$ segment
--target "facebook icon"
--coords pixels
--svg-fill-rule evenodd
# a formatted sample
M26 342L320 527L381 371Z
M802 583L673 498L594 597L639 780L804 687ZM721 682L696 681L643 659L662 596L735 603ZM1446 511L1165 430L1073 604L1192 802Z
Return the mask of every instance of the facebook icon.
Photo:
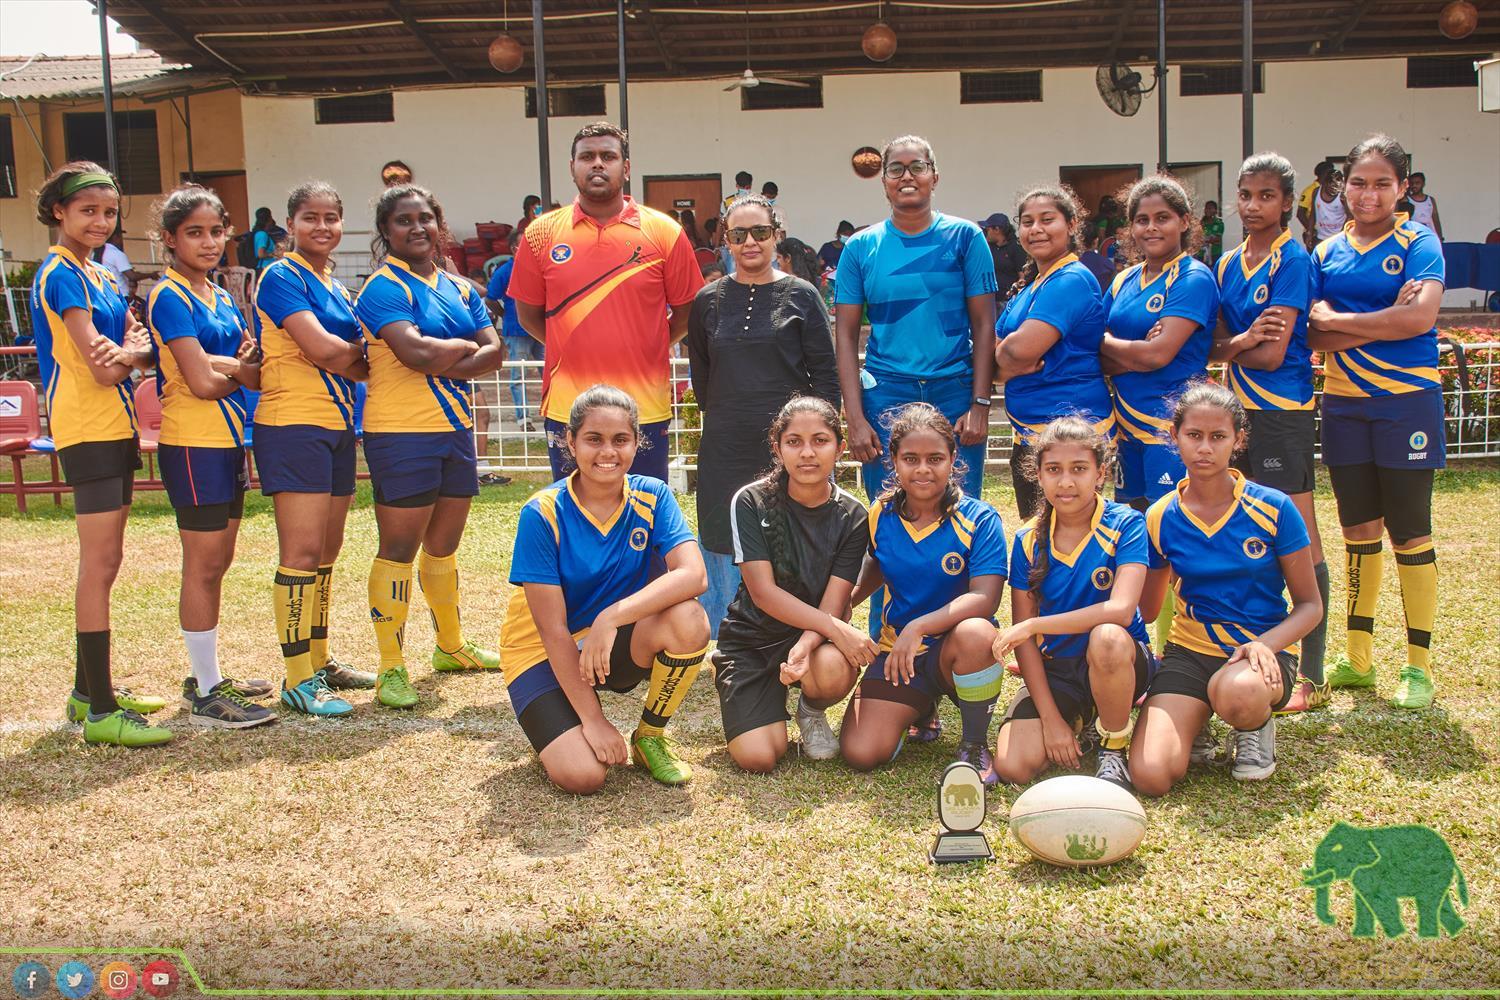
M32 1000L42 995L51 980L46 967L36 962L27 962L18 966L13 972L13 985L16 995L23 1000Z

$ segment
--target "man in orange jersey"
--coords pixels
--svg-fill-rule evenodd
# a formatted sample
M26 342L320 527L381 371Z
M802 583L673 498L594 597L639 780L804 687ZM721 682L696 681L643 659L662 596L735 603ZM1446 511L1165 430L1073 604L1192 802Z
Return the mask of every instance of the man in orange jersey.
M518 246L509 287L522 327L545 346L542 405L553 475L560 480L574 467L563 443L573 400L592 385L606 382L632 395L640 409L643 442L630 471L666 480L668 465L667 429L671 416L672 391L669 360L671 348L686 335L689 307L703 280L690 242L676 221L623 195L623 185L629 174L629 140L625 131L605 121L581 128L573 141L570 169L579 193L573 204L544 214L528 225Z

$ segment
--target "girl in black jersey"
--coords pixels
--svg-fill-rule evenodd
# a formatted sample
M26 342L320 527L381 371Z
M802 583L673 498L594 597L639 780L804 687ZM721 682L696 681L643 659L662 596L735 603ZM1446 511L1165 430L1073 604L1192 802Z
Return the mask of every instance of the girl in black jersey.
M832 474L845 446L838 413L825 399L798 396L782 406L767 435L775 463L770 474L739 489L731 503L731 529L735 562L741 567L741 585L721 627L713 660L729 754L746 771L770 772L788 748L786 697L788 687L801 686L796 712L804 753L815 760L836 757L839 747L824 710L843 699L878 651L871 637L847 623L849 601L869 540L865 506L835 483Z

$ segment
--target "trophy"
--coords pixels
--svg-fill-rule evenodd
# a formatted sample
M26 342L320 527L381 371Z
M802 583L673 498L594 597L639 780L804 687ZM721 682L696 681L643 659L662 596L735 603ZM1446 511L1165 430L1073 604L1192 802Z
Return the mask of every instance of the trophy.
M972 764L960 761L949 765L944 772L938 787L938 815L942 830L937 834L929 853L931 862L941 864L993 859L993 853L985 836L980 830L984 820L986 789L978 769Z

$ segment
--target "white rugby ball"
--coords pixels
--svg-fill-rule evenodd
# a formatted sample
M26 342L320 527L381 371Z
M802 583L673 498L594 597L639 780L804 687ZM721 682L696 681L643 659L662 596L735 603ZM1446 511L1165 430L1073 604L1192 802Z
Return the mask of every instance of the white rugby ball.
M1039 782L1021 794L1010 809L1009 826L1013 836L1037 858L1058 866L1083 867L1106 865L1125 858L1137 848L1145 835L1146 819L1143 807L1128 790L1093 776L1065 775Z

